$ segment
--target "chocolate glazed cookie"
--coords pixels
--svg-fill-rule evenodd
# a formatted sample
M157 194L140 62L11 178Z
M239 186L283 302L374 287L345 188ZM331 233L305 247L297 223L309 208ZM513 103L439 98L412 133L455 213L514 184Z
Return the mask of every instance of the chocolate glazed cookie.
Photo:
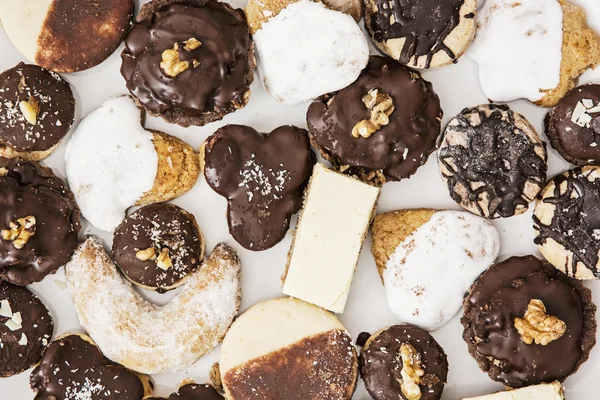
M237 242L247 249L257 251L268 249L282 240L288 230L291 216L299 210L302 204L303 191L310 177L315 160L306 131L293 126L282 126L267 134L260 133L250 127L239 125L227 125L217 131L206 140L204 147L204 174L210 187L228 200L228 217L229 231Z
M577 370L582 363L586 361L595 342L596 323L595 318L596 309L591 299L591 292L578 281L571 279L547 263L532 256L510 258L495 265L485 272L472 287L464 303L464 314L461 321L464 328L463 337L480 368L494 380L514 388L557 380L562 381Z
M172 394L168 398L158 397L145 397L144 400L221 400L225 398L212 386L207 384L198 384L192 383L181 386L177 392Z
M23 161L18 159L0 159L0 278L16 285L23 286L40 281L46 276L68 262L78 243L78 233L81 228L79 219L80 213L73 196L61 179L55 176L51 169L43 167L36 163Z
M127 87L138 102L153 116L160 116L168 122L183 126L202 125L218 120L248 103L255 65L254 47L243 11L214 0L154 0L143 6L136 19L136 23L127 38L122 56L121 72L127 83Z
M436 400L441 398L442 392L447 379L448 367L447 357L443 349L428 332L412 325L395 325L377 332L367 340L359 359L361 376L371 397L376 400L406 399ZM422 370L423 374L419 378L410 373L410 369Z
M430 82L424 80L418 72L409 69L388 57L370 57L369 64L354 83L338 92L325 95L315 100L308 109L307 120L312 144L338 169L372 183L381 184L387 181L397 181L409 177L424 163L433 150L441 128L442 112L439 99Z
M438 152L438 164L444 181L447 185L451 196L457 203L473 213L489 218L508 217L526 212L529 204L540 191L546 181L547 161L546 147L533 127L523 116L512 111L506 104L486 104L477 107L467 108L449 122L442 137Z

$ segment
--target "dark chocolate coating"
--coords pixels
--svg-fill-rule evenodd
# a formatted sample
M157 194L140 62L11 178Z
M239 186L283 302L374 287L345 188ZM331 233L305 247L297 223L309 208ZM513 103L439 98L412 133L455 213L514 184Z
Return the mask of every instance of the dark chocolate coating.
M450 195L459 204L467 203L476 205L479 215L493 218L513 216L519 207L527 208L530 202L544 185L547 171L545 143L541 142L535 143L522 129L515 125L516 114L505 104L487 104L481 106L465 109L450 121L442 137L442 141L438 153L438 163L447 169L449 173L442 172L447 184ZM466 147L458 144L449 145L444 138L451 133L465 136ZM540 189L534 193L524 193L528 185L530 190L536 186ZM475 125L468 118L477 115L480 123ZM458 191L461 187L466 191L465 199ZM484 206L482 202L487 195L490 203ZM535 152L541 148L544 158ZM472 184L478 184L473 188Z
M314 146L320 150L323 156L337 167L349 166L348 172L364 176L373 171L381 171L387 180L396 181L409 177L425 162L435 147L436 141L440 133L442 113L439 99L432 87L431 83L421 78L419 73L409 69L390 58L374 56L370 58L368 65L355 82L341 91L319 97L309 107L307 117L311 140ZM389 118L390 122L368 138L351 136L352 129L358 122L369 118L369 112L361 99L373 88L392 96L395 109Z
M534 215L534 228L537 234L533 242L542 246L548 239L552 239L574 254L570 264L565 259L565 273L570 276L576 276L578 262L583 263L596 277L600 278L599 262L600 242L598 235L600 231L600 178L588 180L589 175L595 172L594 168L583 171L580 167L554 177L552 182L556 185L552 195L544 197L539 201L555 206L554 214L549 225L545 225ZM566 188L561 189L566 184Z
M38 39L38 48L35 58L36 64L58 72L72 72L84 70L98 65L111 55L117 48L129 30L132 21L134 10L134 0L53 0Z
M45 350L40 364L32 372L30 378L30 386L36 393L34 400L69 400L77 398L83 398L95 400L109 400L113 399L126 400L141 400L144 396L144 386L140 379L137 375L123 367L109 364L97 347L78 335L71 334L57 339L50 344Z
M460 21L460 10L465 0L420 0L416 2L408 0L369 0L377 8L374 12L369 5L366 7L367 19L371 23L368 27L374 41L379 43L398 38L406 38L399 59L402 64L406 64L414 57L428 56L425 67L429 69L433 55L440 51L445 51L453 61L457 61L456 55L443 43L446 38L458 25Z
M546 132L551 144L563 158L571 163L582 166L587 165L600 165L600 112L589 113L592 119L589 127L582 127L572 121L573 112L581 100L591 100L594 106L600 105L600 85L592 84L578 87L567 94L547 116L545 122Z
M7 300L13 314L19 312L22 319L21 328L13 331L4 324L11 318L0 316L0 377L8 377L22 372L29 368L39 361L45 348L51 340L54 326L52 318L47 308L36 295L26 288L13 285L9 283L0 281L0 301ZM28 344L23 345L19 344L24 334Z
M74 121L75 101L69 84L58 75L35 65L27 65L20 62L18 65L0 74L0 146L5 145L19 152L46 151L56 145L68 132ZM28 101L32 95L38 101L40 108L35 126L26 121L19 107L20 101ZM23 77L25 81L25 86L20 85Z
M385 329L372 337L360 355L360 371L367 390L374 400L387 400L406 399L401 389L402 378L401 373L403 363L400 351L402 344L408 343L412 345L419 354L421 359L421 366L426 373L422 378L424 383L419 385L421 392L421 400L433 400L440 399L447 379L448 369L448 364L445 352L432 336L426 331L415 326L409 325L396 325Z
M163 203L145 206L137 210L126 218L114 231L112 253L112 258L127 278L134 282L148 287L155 288L161 293L170 289L198 267L204 256L204 240L193 215L172 204ZM154 248L157 256L163 248L169 248L169 257L174 267L164 270L158 267L156 260L141 260L136 257L136 251Z
M311 150L307 131L293 126L282 126L267 134L260 133L250 127L239 125L228 125L216 131L206 142L204 174L209 185L218 193L228 199L228 217L229 231L237 242L247 249L257 251L268 249L282 240L288 230L291 216L299 210L302 204L303 191L310 177L315 158Z
M40 281L48 274L53 272L68 262L78 243L78 233L81 228L79 219L80 213L73 196L62 180L54 175L51 169L40 166L38 163L26 162L17 159L9 160L0 158L0 168L6 168L7 174L0 177L0 229L9 229L10 222L30 215L36 218L35 234L31 236L22 249L17 249L12 242L0 237L0 278L16 285L23 286Z
M148 397L143 400L221 400L224 398L213 386L206 384L187 384L179 388L180 389L175 393L171 394L168 398L156 397Z
M548 264L532 256L510 258L493 266L475 282L464 304L464 315L461 321L464 328L463 337L480 368L494 380L514 388L522 387L557 380L562 381L577 370L587 358L595 342L595 307L591 301L591 292L578 281L573 280ZM523 318L531 299L540 299L550 315L557 317L566 324L566 332L559 338L546 345L526 344L514 326L514 318Z
M254 58L252 40L243 12L228 5L214 0L155 0L143 6L130 33L126 39L121 72L127 83L127 87L140 104L152 115L160 115L168 121L186 126L191 124L200 125L222 118L226 114L245 105L244 94L248 91L253 79ZM173 48L176 42L180 44L179 56L182 61L199 61L198 67L191 66L185 71L173 78L165 74L160 66L163 51ZM201 42L201 46L191 51L183 50L182 43L193 37ZM209 112L214 118L206 117Z

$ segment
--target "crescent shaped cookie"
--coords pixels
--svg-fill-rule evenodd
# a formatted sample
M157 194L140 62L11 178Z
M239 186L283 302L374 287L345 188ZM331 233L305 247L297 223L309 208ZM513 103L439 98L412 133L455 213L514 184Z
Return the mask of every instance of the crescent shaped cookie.
M225 244L219 244L198 270L191 276L182 291L167 304L161 307L146 301L119 272L103 247L99 239L90 237L78 249L66 269L67 281L81 325L95 341L107 358L137 372L151 374L180 370L189 367L200 357L212 349L221 341L237 313L241 302L241 263L235 252Z

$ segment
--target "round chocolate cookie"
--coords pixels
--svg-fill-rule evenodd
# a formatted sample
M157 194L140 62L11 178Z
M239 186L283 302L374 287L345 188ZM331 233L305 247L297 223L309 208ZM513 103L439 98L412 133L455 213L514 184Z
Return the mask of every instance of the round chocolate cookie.
M221 400L225 398L212 386L208 384L201 384L189 383L180 387L176 393L172 393L169 397L165 398L161 397L145 397L144 400Z
M443 178L453 199L464 208L478 215L490 218L508 217L521 214L527 210L529 204L540 191L545 183L547 167L547 154L545 145L534 128L524 116L511 110L507 104L486 104L479 106L465 109L448 123L438 149L438 164Z
M565 274L578 279L600 279L600 167L588 166L567 171L554 177L543 190L535 208L533 217L536 236L534 240L541 252L548 261Z
M54 326L52 318L47 308L36 295L26 288L13 285L9 283L0 281L0 377L8 377L22 372L34 365L41 358L43 349L47 346L52 336Z
M125 48L122 54L121 72L127 83L127 87L139 103L153 116L160 116L168 122L183 126L202 125L221 119L226 115L245 106L249 102L250 91L249 87L253 80L255 65L254 47L243 11L216 0L155 0L143 5L136 19L136 23L125 41Z
M78 233L80 229L80 212L72 194L61 179L55 176L52 170L33 162L26 162L19 159L0 159L0 278L16 285L23 286L40 281L46 276L68 262L78 243Z
M70 85L55 73L34 65L20 64L0 74L0 131L0 156L8 158L19 157L30 160L40 160L48 156L57 146L70 129L74 121L75 102Z
M382 51L403 64L418 68L440 67L457 62L458 58L464 53L473 39L476 31L475 16L477 5L477 0L420 0L416 2L410 2L402 0L367 0L365 10L365 24L374 42Z
M551 144L566 161L578 165L600 164L600 84L591 84L578 87L569 92L546 117L545 122L546 132Z
M130 215L115 229L113 239L112 258L127 278L134 283L147 289L156 290L162 293L182 285L189 273L197 269L204 258L205 248L204 238L194 216L179 207L172 204L161 203L142 207Z
M578 281L571 279L547 263L532 256L510 258L493 266L474 283L464 303L464 314L461 321L464 328L463 337L480 368L494 380L515 388L564 379L575 372L588 357L595 342L596 325L595 316L596 309L591 299L591 292Z
M357 80L345 89L319 97L309 107L307 117L311 141L324 157L338 169L360 177L364 180L378 184L388 181L398 181L412 175L426 160L435 147L436 141L440 133L442 113L439 98L433 90L431 83L421 78L420 74L405 67L390 58L375 56L370 61Z
M404 400L418 398L422 400L435 400L441 398L448 372L448 364L445 352L432 336L428 332L413 325L395 325L377 332L366 341L359 359L361 376L364 381L367 390L373 399L377 400L400 399Z
M98 399L141 400L151 389L151 384L147 377L139 376L123 367L109 363L97 347L94 341L86 335L76 334L68 334L55 339L44 351L41 361L32 372L30 376L30 386L36 394L35 399L43 400L66 399Z

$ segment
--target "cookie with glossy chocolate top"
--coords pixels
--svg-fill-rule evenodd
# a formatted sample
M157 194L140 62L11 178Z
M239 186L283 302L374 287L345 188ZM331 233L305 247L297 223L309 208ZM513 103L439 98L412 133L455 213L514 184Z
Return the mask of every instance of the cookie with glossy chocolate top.
M35 65L27 65L20 62L18 65L0 74L0 131L0 156L9 158L18 157L30 160L40 160L48 156L57 146L70 129L74 121L75 101L69 84L58 75Z
M308 109L307 118L311 142L338 170L361 177L365 181L382 184L387 181L396 181L407 178L423 165L434 148L441 129L442 112L439 99L430 82L422 79L421 75L386 57L371 57L368 65L355 82L338 92L325 95L315 100Z
M212 386L208 384L201 384L189 383L180 387L177 392L172 394L168 398L158 397L145 397L144 400L221 400L225 398Z
M144 288L158 291L162 293L175 288L184 283L188 274L198 268L204 257L205 245L202 233L193 215L177 206L170 204L161 203L142 207L130 215L116 228L113 238L112 257L126 277L135 284Z
M533 219L536 236L534 240L541 252L548 261L561 271L572 277L579 279L600 279L600 167L588 166L567 171L554 177L543 190L535 207Z
M582 166L592 164L600 164L600 85L592 84L578 87L572 90L567 96L560 100L555 108L547 114L545 121L546 132L552 146L558 151L561 156L571 163Z
M33 162L28 162L17 159L0 159L0 278L16 285L23 286L40 281L47 275L54 272L69 261L78 243L78 233L80 229L80 212L72 194L61 179L55 176L52 170Z
M464 303L464 314L461 321L464 328L463 337L480 368L494 380L514 388L557 380L562 381L577 370L582 363L586 361L595 342L596 323L595 318L596 309L591 299L591 292L578 281L571 279L547 263L532 256L510 258L495 265L485 272L472 287Z
M86 335L80 334L68 334L55 340L45 349L41 361L32 372L30 378L30 386L36 393L35 400L46 400L91 399L106 400L118 398L120 400L140 400L153 389L148 378L144 376L139 376L123 367L110 363L105 359L93 340Z
M127 83L127 87L138 103L153 116L160 116L168 122L184 126L205 124L221 119L228 114L244 107L249 100L255 65L254 47L243 11L215 0L154 0L143 5L136 19L136 23L126 39L122 59L121 72Z
M498 104L486 104L479 106L465 109L448 123L439 146L438 155L438 165L451 197L464 208L478 215L490 218L508 217L525 213L529 204L541 190L546 180L547 154L545 145L534 128L524 116L511 110L508 105Z
M282 126L267 134L260 133L248 126L236 125L227 125L217 131L206 140L204 147L204 174L210 187L228 200L228 222L230 232L236 241L249 250L258 251L268 249L282 240L288 230L291 216L299 210L302 204L303 191L311 174L315 158L311 150L307 133L302 129L292 126Z
M9 283L0 281L0 377L8 377L24 371L40 360L43 349L48 345L53 333L53 320L48 310L38 297L26 288L13 285Z
M9 38L23 55L40 66L58 72L72 72L84 70L95 66L110 56L116 49L130 28L134 10L134 0L56 0L50 1L28 0L0 2L0 21Z
M423 0L413 3L406 0L367 0L365 10L365 24L374 42L382 51L403 64L418 68L438 67L457 62L458 58L465 52L475 35L475 14L477 6L477 0Z
M370 337L365 344L359 359L361 376L371 397L376 400L399 399L406 400L416 398L423 400L436 400L441 398L442 392L447 379L448 369L447 357L443 349L429 333L413 325L396 325L381 330ZM423 374L419 378L406 373L411 367L422 370Z

